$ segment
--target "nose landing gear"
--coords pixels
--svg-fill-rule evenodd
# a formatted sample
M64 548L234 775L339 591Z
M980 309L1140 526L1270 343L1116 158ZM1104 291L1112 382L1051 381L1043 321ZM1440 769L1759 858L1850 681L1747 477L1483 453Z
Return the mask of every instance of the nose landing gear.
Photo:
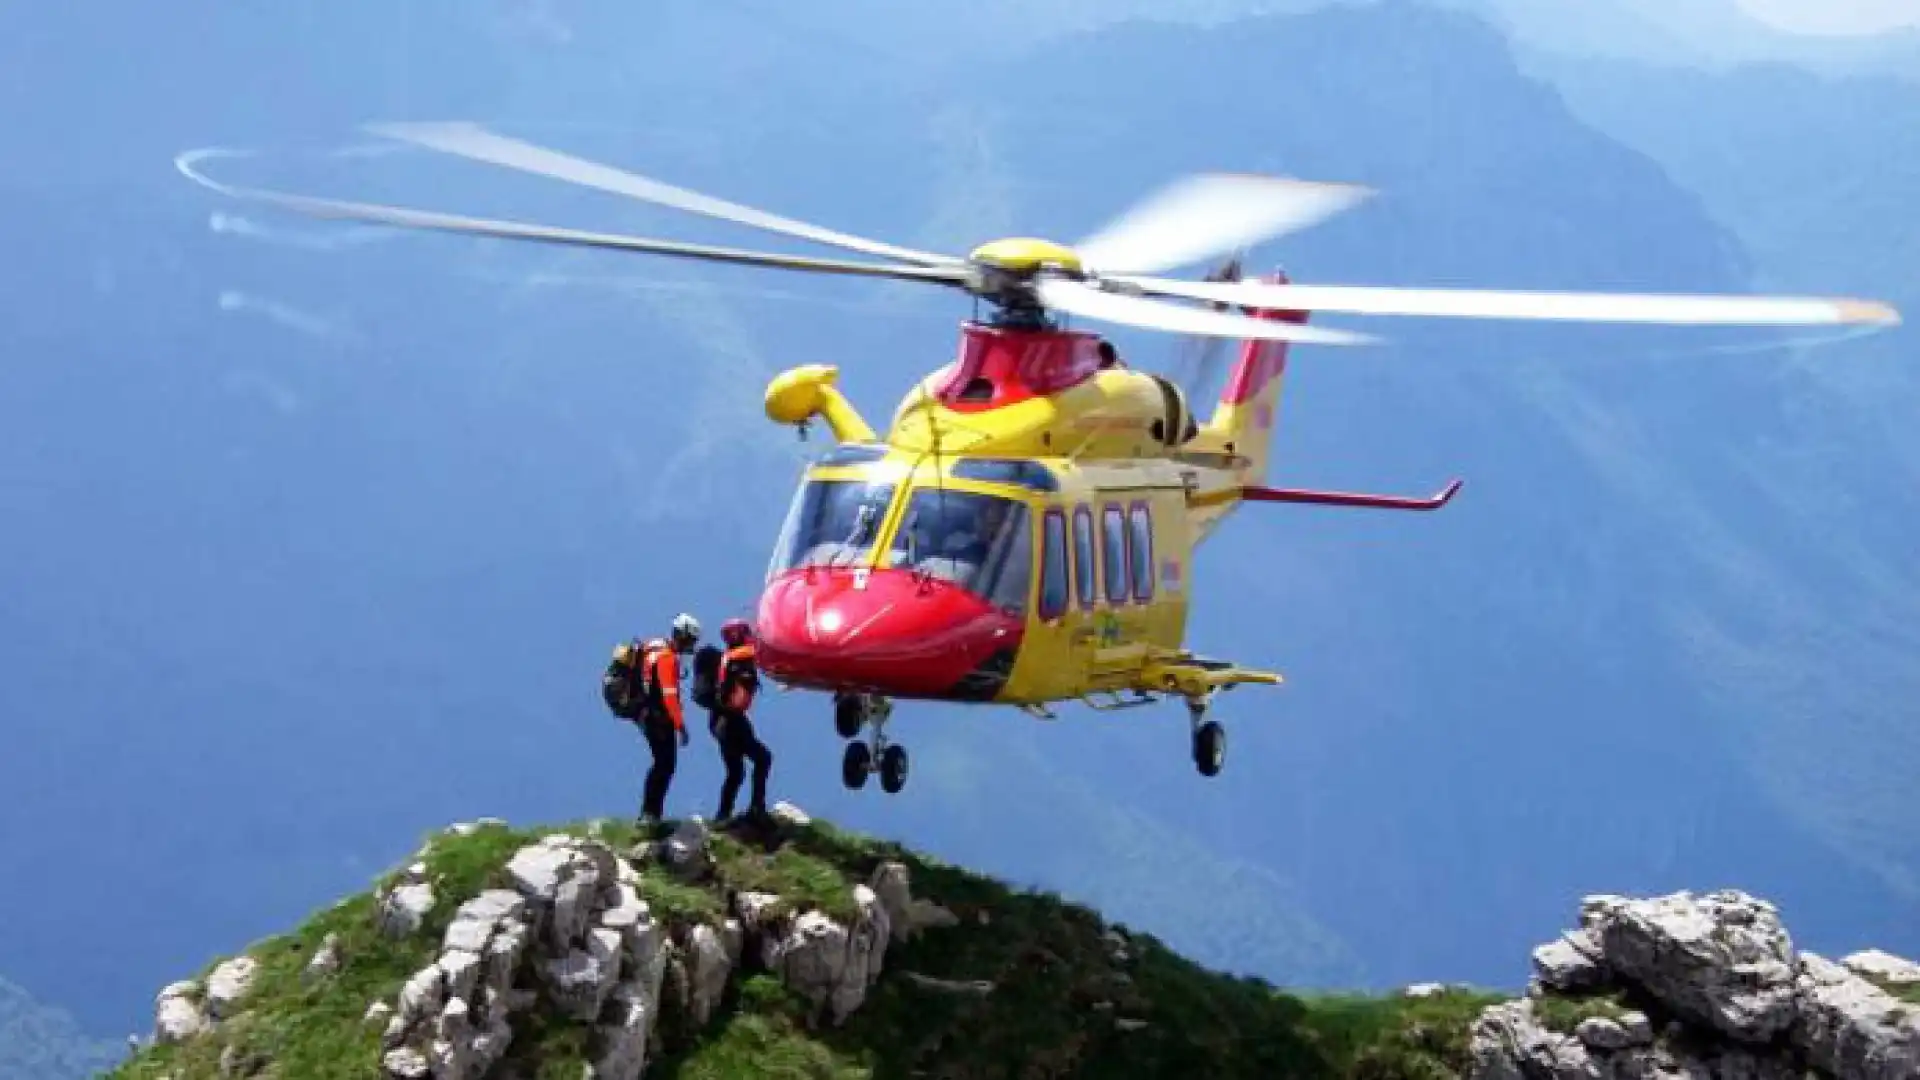
M903 789L908 775L909 761L905 748L890 743L885 734L885 726L891 714L893 704L887 699L876 695L841 692L835 696L835 726L842 739L857 739L863 727L872 725L871 741L853 741L847 746L842 765L843 785L850 790L858 790L864 787L868 777L878 768L882 790L891 795Z

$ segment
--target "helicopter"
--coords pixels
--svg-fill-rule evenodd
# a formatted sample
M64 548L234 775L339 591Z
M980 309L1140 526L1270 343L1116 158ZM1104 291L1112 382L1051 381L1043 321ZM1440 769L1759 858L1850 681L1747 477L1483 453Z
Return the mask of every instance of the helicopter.
M846 788L860 789L876 771L886 793L904 789L910 759L886 731L896 701L1007 705L1046 721L1071 702L1110 712L1180 697L1187 705L1192 763L1206 777L1224 767L1226 729L1208 714L1215 695L1246 685L1280 685L1281 675L1187 649L1193 563L1201 546L1241 504L1274 502L1428 512L1449 504L1461 481L1423 498L1268 486L1278 400L1292 345L1365 345L1374 336L1309 323L1313 313L1710 325L1898 324L1898 312L1879 302L1843 298L1618 294L1294 284L1283 271L1245 279L1240 258L1253 245L1321 222L1374 194L1362 185L1240 173L1198 173L1173 181L1072 246L1030 236L990 240L963 256L920 251L796 221L502 135L471 122L372 124L381 137L862 254L867 260L811 257L528 224L238 187L208 179L196 164L226 151L192 151L175 159L183 175L230 197L262 200L308 216L795 271L928 283L973 296L952 360L914 383L880 432L839 391L836 366L810 363L779 373L765 389L765 415L805 435L821 423L834 443L805 467L772 548L754 618L761 672L782 687L831 696ZM1074 317L1239 343L1218 398L1203 418L1173 379L1129 366L1102 335L1066 324ZM1200 281L1158 275L1229 255Z

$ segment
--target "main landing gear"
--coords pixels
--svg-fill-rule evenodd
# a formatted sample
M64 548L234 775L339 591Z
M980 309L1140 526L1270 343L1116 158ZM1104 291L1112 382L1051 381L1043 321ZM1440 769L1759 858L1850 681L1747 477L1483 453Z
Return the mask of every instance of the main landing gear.
M868 776L878 769L882 789L889 794L898 793L904 786L908 773L908 756L904 748L890 743L885 735L885 727L892 710L892 702L877 695L841 692L835 695L835 727L843 739L857 740L863 727L872 726L871 741L850 741L843 758L842 777L844 786L850 790L859 790L865 786Z
M1226 747L1226 731L1219 722L1205 719L1208 703L1205 698L1189 698L1188 705L1192 730L1192 753L1196 767L1201 774L1209 777L1217 775L1223 766Z

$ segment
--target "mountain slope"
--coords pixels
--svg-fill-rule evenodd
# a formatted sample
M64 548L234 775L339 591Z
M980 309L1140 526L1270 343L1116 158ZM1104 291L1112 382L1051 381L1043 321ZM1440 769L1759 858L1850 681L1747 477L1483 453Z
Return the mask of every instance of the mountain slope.
M452 827L366 892L329 907L293 933L274 937L161 993L159 1041L113 1075L186 1079L268 1070L301 1077L362 1076L379 1059L393 1076L420 1075L430 1059L439 1079L513 1076L620 1077L869 1076L1177 1076L1181 1075L1411 1078L1456 1073L1467 1067L1467 1029L1474 1012L1498 996L1459 990L1407 999L1293 998L1263 983L1210 974L1166 949L1153 936L1108 926L1093 912L791 815L772 832L712 832L686 822L665 841L637 845L630 827L600 823L529 832L487 822Z
M1838 964L1798 949L1771 903L1733 890L1642 899L1592 895L1582 902L1579 926L1533 952L1533 979L1522 997L1428 984L1382 998L1303 996L1202 970L1145 934L1107 923L1097 913L815 822L785 803L767 823L715 831L693 818L649 839L606 821L555 830L516 830L495 819L450 826L364 892L160 992L154 1042L113 1076L188 1079L266 1075L461 1080L801 1077L1276 1077L1304 1080L1509 1080L1514 1077L1797 1075L1813 1080L1898 1080L1920 1066L1920 966L1882 952L1859 952Z

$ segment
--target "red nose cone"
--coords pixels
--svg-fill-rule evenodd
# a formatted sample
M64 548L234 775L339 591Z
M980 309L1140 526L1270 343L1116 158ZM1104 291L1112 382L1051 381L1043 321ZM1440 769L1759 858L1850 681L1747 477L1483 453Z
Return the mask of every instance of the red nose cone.
M947 698L981 701L994 695L1009 673L1022 636L1023 622L959 587L937 580L917 580L905 570L814 569L793 570L772 580L761 597L757 621L761 670L785 682L810 688L859 690L899 698Z

